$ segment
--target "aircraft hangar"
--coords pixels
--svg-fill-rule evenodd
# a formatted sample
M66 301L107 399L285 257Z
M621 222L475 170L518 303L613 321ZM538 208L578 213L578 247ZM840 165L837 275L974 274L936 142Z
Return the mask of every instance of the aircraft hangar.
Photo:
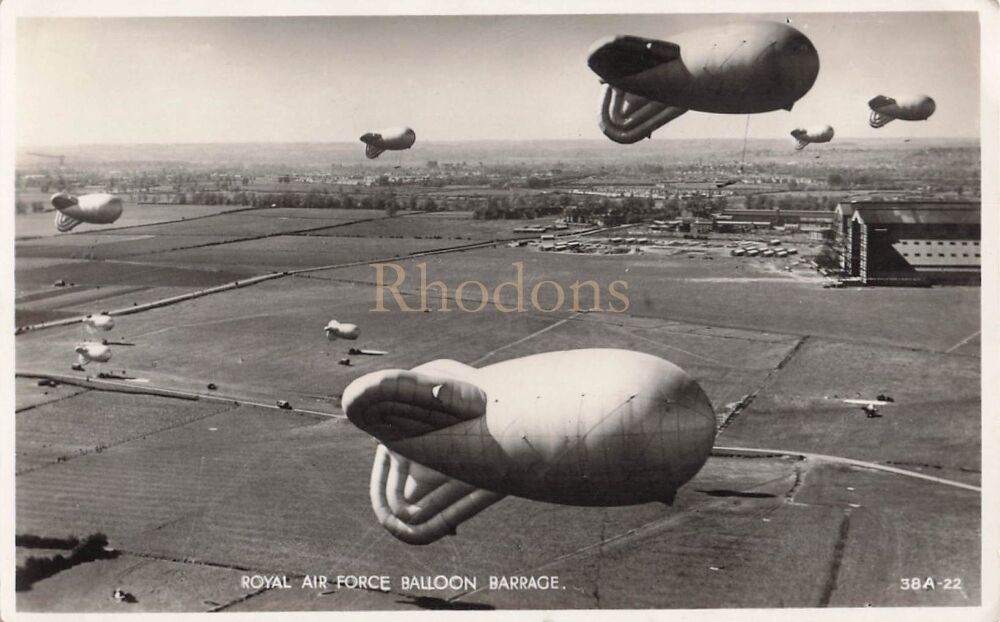
M981 272L980 223L981 204L977 201L906 201L856 200L838 205L835 214L836 244L840 252L842 269L849 276L859 278L864 285L879 285L978 284Z

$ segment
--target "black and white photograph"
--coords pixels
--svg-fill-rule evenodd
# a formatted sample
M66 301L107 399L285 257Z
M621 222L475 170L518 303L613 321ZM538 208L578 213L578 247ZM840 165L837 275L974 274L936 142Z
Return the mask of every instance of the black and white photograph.
M39 614L284 614L502 616L506 619L843 619L997 620L998 593L996 293L998 189L998 7L991 2L911 3L544 2L202 3L21 1L0 4L4 301L2 590L3 620L37 619Z

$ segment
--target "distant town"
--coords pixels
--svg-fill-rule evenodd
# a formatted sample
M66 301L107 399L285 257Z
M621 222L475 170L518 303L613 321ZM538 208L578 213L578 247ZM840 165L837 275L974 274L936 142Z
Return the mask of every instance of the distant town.
M374 163L360 161L355 145L259 145L241 150L239 146L105 146L23 151L17 160L17 213L47 211L49 194L66 189L112 192L133 204L230 205L237 206L473 212L476 220L562 218L572 222L606 226L668 220L678 231L701 227L729 231L749 228L810 226L801 218L757 217L739 210L817 211L831 215L838 202L854 196L958 198L979 197L980 170L978 142L953 141L844 141L836 147L816 146L798 153L780 141L753 141L743 157L730 141L698 141L693 145L623 152L591 141L557 142L530 160L517 156L517 143L430 146ZM435 159L422 158L426 151Z

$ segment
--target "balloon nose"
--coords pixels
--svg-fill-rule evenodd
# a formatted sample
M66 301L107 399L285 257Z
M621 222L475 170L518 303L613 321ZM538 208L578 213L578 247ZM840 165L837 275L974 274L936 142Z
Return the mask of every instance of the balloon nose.
M76 197L63 192L54 194L51 198L51 204L58 210L62 210L78 204L78 200Z
M673 43L628 35L603 38L592 45L588 57L588 65L597 75L609 83L653 68L679 58L679 48Z

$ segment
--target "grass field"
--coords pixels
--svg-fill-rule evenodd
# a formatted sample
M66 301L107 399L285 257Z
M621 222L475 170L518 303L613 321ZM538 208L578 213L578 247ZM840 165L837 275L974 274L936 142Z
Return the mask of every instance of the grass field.
M486 241L496 239L524 238L535 239L540 238L541 233L516 233L514 229L525 226L551 226L554 222L554 218L540 218L532 220L474 220L469 213L460 213L444 212L356 224L331 230L318 232L310 235L358 236L373 238L435 238L445 240L467 240ZM570 233L570 229L559 233ZM577 226L576 230L584 228Z
M69 614L78 612L125 613L152 611L174 612L207 611L243 596L239 586L240 571L229 569L149 559L131 555L124 555L111 560L102 560L74 567L36 585L29 591L18 595L18 609L31 612L60 612ZM119 603L112 598L114 590L119 588L132 593L138 591L141 598L135 603Z
M83 388L70 385L59 385L55 387L39 386L37 379L15 378L15 413L26 409L33 408L46 403L63 399L88 390Z
M256 270L231 267L225 270L205 269L201 266L186 268L143 263L110 261L96 262L66 261L23 270L15 270L15 322L17 326L63 317L80 316L104 310L112 310L234 281L258 273ZM55 281L63 281L65 286L54 287Z
M979 287L821 289L816 274L799 267L790 273L778 269L778 263L725 257L708 260L678 256L628 255L606 256L563 253L542 253L529 249L497 248L402 262L410 279L420 279L415 264L425 261L429 277L456 286L466 280L478 280L493 287L514 277L513 262L524 261L525 286L528 291L540 280L552 280L567 288L576 281L594 279L606 289L615 279L628 281L629 315L635 316L798 335L826 336L834 339L939 350L946 350L979 330ZM363 267L336 271L335 277L374 281L375 270ZM552 291L547 285L540 295L544 306L552 307Z
M115 235L110 233L49 238L42 238L25 243L23 256L28 257L59 257L92 260L125 259L146 259L152 254L176 249L209 244L216 244L243 239L234 236L164 235Z
M816 273L770 260L689 259L686 253L607 256L539 252L529 248L483 248L406 260L405 255L504 233L500 225L440 215L413 216L294 234L338 223L302 210L271 210L243 219L230 215L133 229L28 241L17 246L17 317L49 317L117 307L275 271L399 256L408 276L401 290L407 305L419 305L419 262L453 294L461 281L478 280L492 288L515 277L512 262L523 261L527 313L504 313L491 302L479 312L375 312L375 270L369 266L319 270L118 317L109 338L136 344L116 347L109 367L146 380L129 386L173 389L203 395L198 401L16 381L16 532L52 536L106 533L123 557L84 564L41 581L17 598L20 609L39 611L363 610L456 607L503 608L655 608L967 605L979 600L979 495L974 491L806 458L716 456L681 490L673 507L577 508L506 498L458 528L458 535L422 548L401 544L377 524L367 496L374 441L341 417L339 396L350 381L367 372L449 358L478 366L539 352L582 347L615 347L652 353L681 365L702 385L720 415L750 395L749 405L728 423L716 444L812 452L894 466L978 486L980 480L979 289L969 288L824 290ZM628 281L627 311L574 313L568 300L554 313L531 309L530 290L543 279L568 287L586 278L598 282L606 309L610 282ZM245 574L389 574L397 587L389 593L351 590L270 590L252 596L237 584ZM565 589L554 591L409 591L398 588L401 575L475 575L483 585L490 574L556 574ZM17 337L16 370L86 376L69 370L73 346L88 335L76 325L22 333ZM911 574L963 577L963 591L912 592L899 589L899 578ZM897 399L874 420L840 400L886 393ZM358 341L327 341L321 329L332 318L360 325ZM131 591L140 602L127 606L108 600L116 586ZM382 358L347 355L350 346L387 350ZM277 398L330 416L274 409ZM537 300L545 309L556 305L554 287L547 285ZM478 288L465 288L467 306L478 306ZM511 307L517 298L509 287L500 298ZM52 288L57 277L76 283L72 288Z
M975 496L872 474L778 459L714 458L682 492L673 508L653 504L629 508L573 508L507 498L460 528L458 537L425 547L409 547L394 540L372 520L367 498L367 473L374 445L348 423L238 407L18 477L19 531L45 534L64 527L68 517L80 533L101 529L110 534L116 549L158 560L188 559L192 570L232 566L267 573L388 574L398 589L377 599L343 590L323 603L332 608L391 608L417 596L454 597L456 592L401 591L398 577L431 573L475 576L484 582L490 574L557 575L566 592L479 592L460 600L503 608L813 606L825 601L842 605L962 604L979 596L967 555L977 548ZM898 572L936 568L967 577L965 593L910 594L898 591ZM128 576L130 589L143 604L162 585L154 577ZM852 514L840 571L832 564L846 511ZM873 554L863 543L873 536L880 542L908 539L905 546L883 548L875 563L865 560ZM235 579L227 573L204 579L209 594L230 590ZM921 525L899 517L927 504L929 496L941 500L931 514L920 511ZM78 581L109 591L105 575L89 573ZM270 597L288 608L287 596L271 593L252 607L267 610ZM803 576L812 580L789 591L787 586ZM76 586L57 596L60 601L82 588ZM109 395L107 401L118 407L119 396ZM603 547L590 545L619 535ZM308 589L297 599L307 604ZM667 571L671 581L655 579Z
M160 235L233 236L257 236L342 225L349 222L371 218L383 218L385 214L361 209L358 214L351 210L285 210L284 214L272 214L269 209L256 209L216 215L195 220L159 224L152 224L128 230L128 234Z
M224 296L210 296L179 305L119 318L114 332L138 344L131 348L114 348L113 366L178 388L201 389L210 379L224 391L243 391L249 394L291 398L307 395L336 396L358 374L385 367L412 367L428 359L455 356L473 358L547 326L549 319L526 314L483 313L455 315L414 313L409 321L412 331L398 331L399 315L370 313L369 289L360 285L305 278L290 278L231 292ZM48 361L68 358L83 329L73 326L33 334L19 343L18 366L25 369L44 367ZM360 322L363 331L358 342L327 341L322 329L331 319ZM352 367L336 365L352 345L390 351L383 357L352 357ZM205 341L213 342L211 377L207 378L202 352ZM468 354L454 352L455 342L465 343Z
M875 347L815 340L806 343L795 356L795 364L764 387L749 409L720 436L720 444L793 447L816 453L833 453L865 460L880 461L959 480L977 482L980 476L980 371L977 359L896 348ZM872 399L879 394L891 395L896 402L879 408L883 417L868 419L858 406L843 404L842 399L857 398Z
M979 574L973 570L980 564L980 507L976 497L957 490L942 490L935 493L930 504L923 497L927 489L914 480L899 482L884 475L868 474L845 468L829 468L818 472L814 486L805 488L799 498L804 504L843 499L851 510L841 568L830 603L834 607L852 606L860 595L866 603L891 603L896 606L936 606L947 602L954 606L977 605L982 587ZM901 590L900 578L907 577L936 577L938 586L933 590ZM943 590L942 578L961 579L961 589Z
M253 275L298 268L388 257L440 247L444 241L406 240L389 245L376 240L281 237L281 233L329 227L385 215L372 210L336 210L278 209L249 211L205 217L197 220L123 229L103 228L94 233L51 236L20 241L15 276L17 326L90 313L94 308L113 309L230 282ZM69 288L53 288L55 281L65 281ZM179 288L168 292L164 287Z
M389 259L412 253L442 248L448 244L442 240L424 239L382 240L365 238L287 235L221 245L200 247L160 253L151 259L168 265L229 267L240 266L262 273L370 260Z
M108 394L89 390L87 394L72 395L70 408L63 407L61 402L45 404L18 413L16 422L17 472L22 472L52 465L83 454L103 451L109 447L190 421L206 417L231 407L217 403L181 402L144 399L140 396L119 396L115 399L108 399Z

